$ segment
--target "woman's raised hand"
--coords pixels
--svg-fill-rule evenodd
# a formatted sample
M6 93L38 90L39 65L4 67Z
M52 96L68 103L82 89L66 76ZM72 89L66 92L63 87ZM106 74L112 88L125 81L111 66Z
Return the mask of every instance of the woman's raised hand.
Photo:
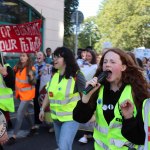
M122 102L120 106L122 114L125 119L129 119L133 117L134 106L131 101L127 99L127 101L126 99L123 103Z
M7 69L8 68L4 67L0 64L0 74L5 75L7 75Z

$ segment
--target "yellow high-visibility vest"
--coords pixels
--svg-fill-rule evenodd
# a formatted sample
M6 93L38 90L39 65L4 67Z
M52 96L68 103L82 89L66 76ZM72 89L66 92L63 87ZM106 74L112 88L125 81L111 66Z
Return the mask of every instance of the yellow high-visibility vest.
M134 104L130 85L127 85L124 89L119 99L119 100L114 108L114 116L115 116L108 126L108 124L103 114L103 96L104 86L101 86L99 93L98 100L97 98L96 116L96 121L94 129L94 135L93 135L95 142L94 147L95 145L95 150L127 150L130 148L136 148L136 150L140 150L144 147L141 145L136 145L130 142L125 138L123 137L121 133L122 123L122 117L121 113L120 104L127 99L130 99L133 104ZM138 115L137 114L137 111L135 106L134 108L134 116ZM111 109L112 106L111 105L109 109ZM111 96L110 98L110 103L111 101Z
M58 72L54 74L50 82L47 83L47 88L48 96L50 103L51 116L53 120L58 120L63 122L68 121L72 121L73 119L72 115L74 107L76 106L78 100L80 100L80 96L78 92L74 93L75 81L76 80L72 77L71 77L68 79L67 79L64 77L59 83L59 72Z
M1 74L0 77L0 109L1 109L5 111L14 112L15 109L14 104L13 92L11 88L7 88L3 80L3 78Z

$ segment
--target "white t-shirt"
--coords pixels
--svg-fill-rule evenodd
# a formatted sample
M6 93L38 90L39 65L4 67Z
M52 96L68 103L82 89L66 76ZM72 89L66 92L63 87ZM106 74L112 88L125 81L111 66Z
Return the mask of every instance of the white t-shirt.
M80 67L81 72L84 74L86 80L88 81L92 79L97 69L97 64L93 64L89 65L84 65Z
M46 64L46 65L42 71L42 73L40 81L40 86L39 91L43 90L42 89L47 83L48 82L51 80L52 74L52 65L48 64Z
M81 59L77 59L77 62L79 66L82 73L84 74L86 81L88 81L92 79L97 69L98 65L96 64L90 64L85 60Z

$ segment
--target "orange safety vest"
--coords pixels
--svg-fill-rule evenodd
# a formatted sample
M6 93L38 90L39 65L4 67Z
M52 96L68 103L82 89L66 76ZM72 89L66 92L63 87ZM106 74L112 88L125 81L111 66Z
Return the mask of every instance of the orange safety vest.
M27 69L25 67L20 73L20 70L16 72L15 85L15 94L16 98L20 98L18 99L25 101L32 100L35 96L35 86L34 86L30 84L29 85L28 79L27 72L26 74ZM35 70L34 66L33 68L32 66L32 70Z

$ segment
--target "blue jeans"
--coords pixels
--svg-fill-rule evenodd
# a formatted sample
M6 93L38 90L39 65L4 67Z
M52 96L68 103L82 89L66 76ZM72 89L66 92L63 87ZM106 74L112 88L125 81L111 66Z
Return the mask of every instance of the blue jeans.
M53 125L54 123L54 127L56 139L57 144L59 148L59 150L72 150L72 147L73 141L77 132L79 127L79 123L75 122L77 121L72 121L62 122L54 120Z

